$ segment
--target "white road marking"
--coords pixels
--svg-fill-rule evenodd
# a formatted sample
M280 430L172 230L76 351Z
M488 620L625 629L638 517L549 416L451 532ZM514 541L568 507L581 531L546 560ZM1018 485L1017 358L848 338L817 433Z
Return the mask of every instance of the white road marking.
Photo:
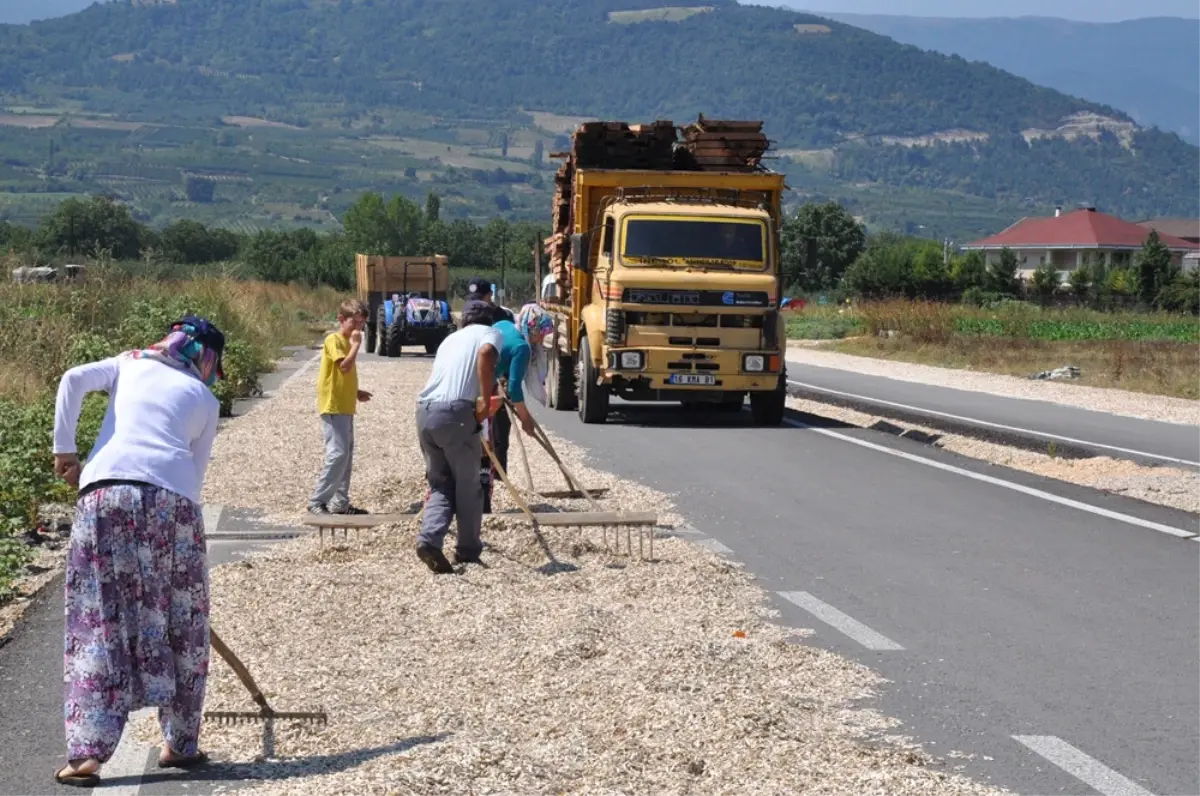
M101 792L106 796L138 796L142 782L142 778L151 764L153 757L158 751L155 747L141 743L132 737L133 733L132 725L144 716L155 714L155 708L144 708L130 714L122 737L112 757L101 767L101 786L93 792ZM105 782L118 779L132 779L134 782L108 786Z
M1055 736L1011 736L1016 740L1105 796L1153 796L1150 792Z
M777 592L780 596L808 612L869 649L877 651L904 651L902 646L806 592Z
M694 543L721 555L733 553L732 549L726 546L719 541L710 537L695 540Z
M856 438L827 429L817 428L789 418L784 421L791 426L807 430L910 461L1022 493L1030 496L1129 524L1153 530L1180 538L1195 538L1197 531L1185 530L1102 508L1037 489L979 473Z
M1193 466L1200 466L1200 461L1194 461L1068 437L1061 435L1019 427L1011 426L930 409L842 391L788 379L790 384L845 397L858 399L870 403L875 403L960 421L975 425L1028 434L1046 438L1165 461Z
M202 512L204 527L207 536L218 531L220 520L224 510L224 506L216 504L205 504L202 508Z

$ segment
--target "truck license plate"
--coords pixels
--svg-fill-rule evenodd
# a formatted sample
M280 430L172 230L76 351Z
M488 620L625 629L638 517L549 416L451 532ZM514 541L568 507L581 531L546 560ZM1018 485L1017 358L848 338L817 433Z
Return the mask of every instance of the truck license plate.
M668 382L672 384L689 385L714 385L716 380L715 376L706 374L673 374L668 378Z

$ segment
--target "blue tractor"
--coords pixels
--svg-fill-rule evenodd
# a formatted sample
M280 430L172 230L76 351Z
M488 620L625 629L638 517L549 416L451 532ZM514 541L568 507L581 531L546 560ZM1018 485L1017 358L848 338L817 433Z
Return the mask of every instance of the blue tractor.
M449 302L444 299L434 299L418 294L392 294L381 306L384 347L380 352L383 356L400 357L404 345L423 345L427 354L436 354L441 342L456 328L451 315Z
M450 312L449 297L449 264L446 255L418 256L390 256L360 254L356 255L356 274L358 295L369 307L366 337L366 352L388 357L399 357L404 346L423 346L427 354L434 354L444 339L456 328Z

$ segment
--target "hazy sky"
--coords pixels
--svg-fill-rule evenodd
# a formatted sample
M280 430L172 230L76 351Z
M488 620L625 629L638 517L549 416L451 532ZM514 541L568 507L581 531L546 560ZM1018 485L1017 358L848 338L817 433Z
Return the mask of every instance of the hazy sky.
M766 0L753 0L756 5L786 6L817 13L824 12L887 14L910 16L978 17L1044 16L1099 22L1110 22L1156 16L1200 18L1200 0Z

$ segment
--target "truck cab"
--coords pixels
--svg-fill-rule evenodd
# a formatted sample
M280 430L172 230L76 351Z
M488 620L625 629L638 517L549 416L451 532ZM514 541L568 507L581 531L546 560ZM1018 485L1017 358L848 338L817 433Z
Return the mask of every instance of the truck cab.
M576 371L580 412L584 422L603 422L611 395L634 401L679 401L687 405L709 404L738 411L748 394L756 422L774 425L781 422L786 391L783 361L786 332L777 308L780 297L778 237L771 211L761 203L719 199L711 201L626 198L620 191L603 208L598 230L571 243L578 269L588 271L590 288L580 314L579 356Z

